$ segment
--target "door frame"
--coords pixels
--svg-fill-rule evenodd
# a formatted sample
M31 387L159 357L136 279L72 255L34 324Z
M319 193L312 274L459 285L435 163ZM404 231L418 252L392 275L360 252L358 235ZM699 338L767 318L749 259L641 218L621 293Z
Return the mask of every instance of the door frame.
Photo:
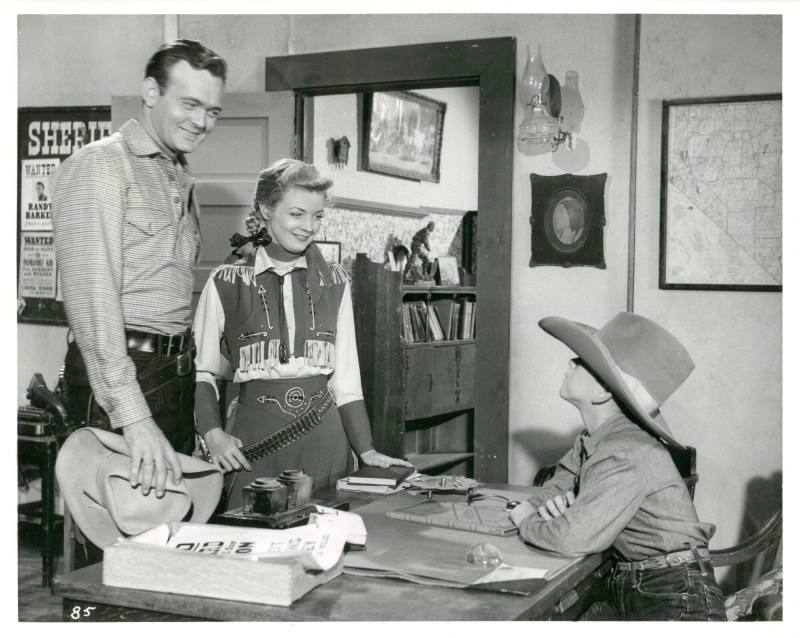
M302 156L306 98L329 94L460 86L478 86L480 91L477 241L477 282L476 399L474 425L474 468L476 478L483 481L508 482L508 405L509 383L512 204L515 84L516 80L516 38L507 37L324 52L265 58L265 91L293 90L295 94L294 141L295 156Z

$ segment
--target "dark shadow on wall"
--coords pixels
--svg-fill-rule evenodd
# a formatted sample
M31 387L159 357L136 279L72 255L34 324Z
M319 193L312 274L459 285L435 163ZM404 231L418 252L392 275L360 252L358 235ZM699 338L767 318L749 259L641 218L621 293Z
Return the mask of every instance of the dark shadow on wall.
M755 478L748 483L745 494L745 504L743 518L738 536L737 543L743 542L757 532L778 508L782 506L782 472L778 471L767 478ZM772 569L781 548L777 547L750 560L735 566L730 570L720 584L724 593L730 593L754 584L760 575ZM781 560L779 555L776 560Z
M557 432L534 429L519 431L512 434L512 441L514 445L524 450L533 462L534 466L534 471L527 482L532 484L536 472L543 467L554 464L570 449L581 430L580 425L572 428Z

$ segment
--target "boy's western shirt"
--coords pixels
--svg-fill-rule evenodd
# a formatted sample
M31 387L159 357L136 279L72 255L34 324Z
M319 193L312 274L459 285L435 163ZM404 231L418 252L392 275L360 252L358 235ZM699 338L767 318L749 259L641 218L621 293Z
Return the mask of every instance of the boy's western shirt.
M580 555L602 551L612 546L626 559L639 560L658 554L682 549L688 546L706 546L716 528L713 524L700 522L685 484L665 447L653 437L622 414L606 421L591 435L585 432L577 438L573 447L559 462L554 476L531 496L529 501L535 510L548 500L575 488L576 477L580 486L575 502L559 517L547 521L535 513L520 523L519 530L522 538L535 546L568 555Z

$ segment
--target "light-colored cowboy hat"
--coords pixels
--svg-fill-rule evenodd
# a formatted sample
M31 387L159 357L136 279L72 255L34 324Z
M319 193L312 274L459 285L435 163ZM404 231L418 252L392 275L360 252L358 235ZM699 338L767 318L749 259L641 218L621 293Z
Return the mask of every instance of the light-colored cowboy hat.
M56 462L56 477L67 506L77 525L89 540L102 549L116 541L118 537L137 534L160 524L174 521L207 522L217 506L223 485L222 472L215 466L196 458L178 454L184 480L178 485L172 484L172 471L168 472L164 496L158 498L154 488L145 496L139 487L133 488L129 482L130 452L124 437L109 431L92 428L82 428L69 436L60 449Z
M548 317L540 320L539 325L574 351L588 368L606 385L614 396L627 407L640 424L656 436L673 445L684 447L674 439L658 408L683 382L695 367L688 352L674 336L650 319L632 313L620 312L600 329L558 317Z

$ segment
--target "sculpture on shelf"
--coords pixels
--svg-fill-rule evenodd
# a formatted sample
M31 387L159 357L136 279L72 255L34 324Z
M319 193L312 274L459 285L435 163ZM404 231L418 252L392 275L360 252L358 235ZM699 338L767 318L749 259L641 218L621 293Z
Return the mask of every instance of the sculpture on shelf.
M426 226L415 233L412 238L411 247L411 254L408 260L404 273L404 280L408 283L415 283L418 281L432 281L434 274L434 263L429 256L431 250L430 243L430 234L435 230L435 224L432 220Z

